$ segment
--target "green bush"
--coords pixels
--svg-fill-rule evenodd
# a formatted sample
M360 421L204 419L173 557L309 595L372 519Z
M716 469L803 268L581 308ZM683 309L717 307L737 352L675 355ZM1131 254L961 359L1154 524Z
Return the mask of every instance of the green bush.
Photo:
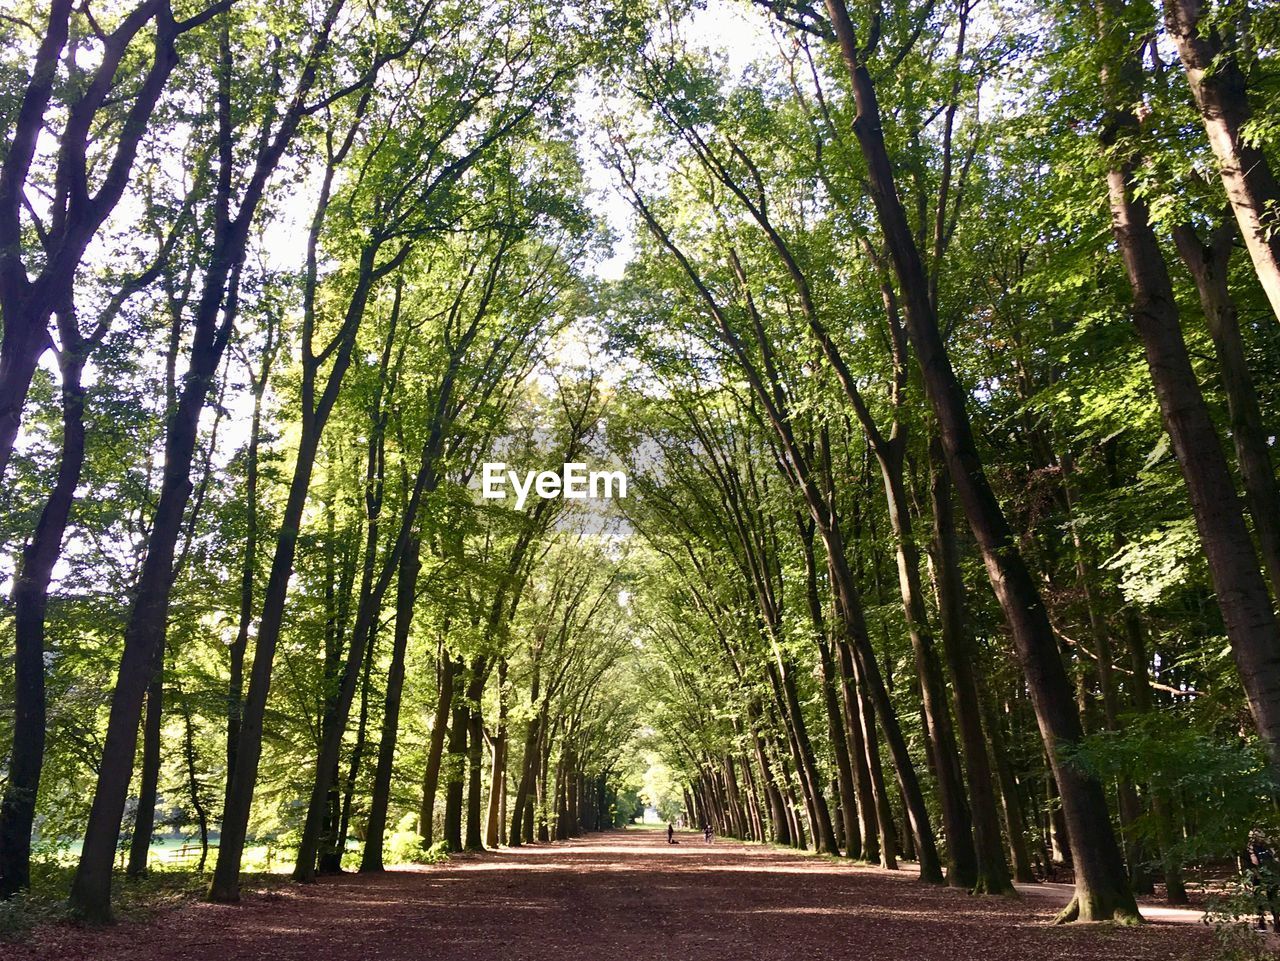
M1230 861L1245 846L1251 830L1259 830L1267 837L1280 836L1280 819L1272 800L1276 790L1265 750L1257 739L1244 740L1198 724L1189 716L1157 714L1126 716L1122 730L1096 732L1063 753L1075 764L1102 780L1124 779L1178 800L1188 821L1196 825L1196 830L1180 840L1168 854L1183 862ZM1160 826L1154 813L1146 813L1130 826L1131 834L1158 846Z
M447 860L448 854L445 842L439 841L429 847L423 844L423 839L416 829L416 815L408 814L399 820L395 831L388 837L385 849L388 863L415 863L426 864L437 863Z

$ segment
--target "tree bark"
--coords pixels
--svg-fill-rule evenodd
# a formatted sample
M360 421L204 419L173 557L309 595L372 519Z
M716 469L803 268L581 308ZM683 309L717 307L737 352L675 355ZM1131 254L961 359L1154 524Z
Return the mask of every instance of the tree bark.
M1011 765L1004 735L1002 720L993 704L988 704L986 729L990 738L991 755L994 761L1006 834L1008 839L1013 869L1013 880L1019 883L1036 883L1036 879L1027 842L1027 832L1018 785ZM980 689L980 706L982 701Z
M1214 346L1228 406L1230 432L1249 510L1274 598L1280 598L1280 499L1257 393L1248 367L1235 304L1228 287L1228 269L1235 231L1231 221L1225 217L1208 244L1202 243L1191 225L1184 223L1173 226L1173 235L1179 254L1193 277Z
M536 776L540 715L536 715L530 721L526 734L524 752L522 756L521 777L518 784L511 816L511 823L508 841L509 845L515 847L526 841L532 841L532 821L531 812L534 783Z
M485 658L476 658L471 665L471 678L467 689L468 729L467 760L467 788L466 831L464 849L470 851L483 851L482 790L482 771L484 730L482 710L482 702L488 670Z
M982 553L991 583L1011 628L1045 743L1059 779L1076 852L1076 894L1062 920L1139 920L1100 782L1061 761L1059 746L1079 742L1082 732L1071 689L1039 591L1014 541L1006 519L984 473L967 414L965 396L947 354L918 249L899 199L872 79L864 63L844 0L825 0L835 36L851 80L856 108L854 131L866 163L870 190L903 298L905 320L939 430L951 475Z
M434 813L443 753L449 718L452 708L453 692L458 666L446 649L441 646L440 671L436 708L429 745L424 777L422 797L419 813L418 831L426 845L430 846L434 838Z
M856 686L856 672L849 644L841 638L836 637L836 650L840 679L842 708L845 728L849 736L850 758L858 799L857 808L859 836L859 858L871 862L880 862L887 868L895 866L891 849L887 859L883 860L880 832L880 817L863 727L864 703Z
M506 793L507 761L507 661L503 656L498 663L498 696L499 700L497 728L493 739L492 768L489 803L486 822L485 844L494 849L505 842L505 827L503 815L503 804Z
M937 578L937 590L944 651L951 676L955 714L961 736L971 804L976 863L975 892L994 894L1011 894L1013 887L1003 849L993 781L981 719L981 711L975 675L976 650L966 625L963 605L964 589L952 510L950 481L946 474L939 442L935 438L930 445L931 478L930 491L934 525L932 549Z
M61 548L85 457L84 392L81 378L84 360L80 353L67 345L61 357L63 421L62 451L57 477L29 542L24 546L13 588L15 662L13 743L4 794L0 807L0 899L8 898L30 886L30 844L46 742L45 636L48 590Z
M1113 108L1100 135L1103 145L1111 152L1112 162L1107 177L1113 232L1122 255L1133 298L1132 317L1143 346L1164 423L1183 476L1235 661L1256 727L1268 749L1273 770L1280 772L1280 630L1221 444L1193 368L1182 331L1171 279L1144 201L1136 194L1133 179L1138 158L1128 140L1137 129L1137 119L1127 107ZM1103 74L1107 87L1123 85ZM1123 97L1123 87L1112 95L1117 100Z
M154 831L155 816L161 760L163 717L163 671L161 665L157 665L155 676L147 690L145 716L143 728L143 753L138 800L126 871L127 877L140 878L147 875L151 842Z
M420 541L414 536L402 556L397 581L396 616L391 663L388 672L379 748L371 797L369 818L360 868L360 872L377 872L383 870L383 847L394 767L394 762L403 687L407 646L412 623L418 574L420 570Z
M1164 0L1166 30L1174 40L1211 147L1218 161L1222 182L1258 277L1276 317L1280 320L1280 189L1265 152L1242 135L1252 115L1245 78L1234 49L1215 26L1204 22L1205 5L1202 0Z
M258 486L263 402L278 346L276 337L277 321L274 316L269 315L260 368L256 377L250 375L254 401L246 457L245 480L245 504L246 530L241 568L239 608L236 634L229 647L229 663L226 741L226 770L224 786L224 811L236 764L242 712L244 664L252 628L258 555L259 517Z
M817 569L813 543L813 524L798 520L806 567L806 595L814 637L820 657L822 695L828 724L828 734L836 762L840 823L843 829L846 855L852 858L860 857L860 837L857 816L857 798L851 761L836 688L838 680L827 636L817 582Z

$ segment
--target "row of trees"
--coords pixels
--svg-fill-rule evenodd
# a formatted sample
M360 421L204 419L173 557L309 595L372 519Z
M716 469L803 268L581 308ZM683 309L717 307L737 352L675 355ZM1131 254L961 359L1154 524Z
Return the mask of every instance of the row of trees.
M1076 893L1062 920L1138 919L1133 895L1160 879L1171 902L1185 900L1184 862L1229 858L1267 819L1277 764L1280 639L1272 529L1279 514L1270 444L1276 370L1274 133L1275 10L1244 4L1113 2L1092 5L824 4L765 3L778 53L738 74L698 49L679 25L655 35L617 93L603 153L645 236L616 294L614 338L662 386L655 401L636 391L627 456L644 494L633 521L655 553L646 596L670 761L685 774L689 808L726 832L892 863L904 852L919 861L922 878L1000 894L1060 860L1073 867Z
M538 498L519 511L477 499L468 485L494 452L515 465L577 459L601 444L604 395L596 373L556 356L587 304L582 269L597 240L572 142L574 75L600 55L594 32L626 24L516 3L475 11L460 4L224 4L178 13L167 0L102 8L53 0L4 19L3 263L0 440L5 543L16 556L2 637L16 669L4 682L6 760L0 830L0 889L7 897L29 885L33 842L47 856L82 838L70 903L88 919L110 917L113 866L124 843L129 875L146 873L154 832L168 826L199 833L203 871L212 833L218 836L209 897L236 901L246 846L259 839L296 845L296 879L340 868L349 837L362 838L361 869L382 870L385 834L414 812L427 846L441 833L449 849L547 838L611 824L617 752L636 710L622 674L618 557L600 520Z
M127 841L129 872L143 873L159 818L219 841L209 895L234 901L250 844L289 843L300 881L341 866L351 836L372 871L404 834L456 848L522 843L609 823L638 719L649 717L693 814L727 832L892 863L910 855L924 878L996 893L1070 861L1077 891L1064 919L1137 918L1133 894L1160 880L1177 901L1187 869L1219 862L1268 820L1280 739L1280 527L1271 443L1276 393L1275 5L1115 0L1089 5L920 0L763 1L730 14L755 24L770 51L738 74L688 40L708 14L684 7L450 3L83 4L49 0L0 19L5 142L0 172L0 474L8 599L0 625L6 658L0 891L26 887L32 857L83 839L71 901L88 918L109 916L113 863ZM475 497L478 466L491 458L524 467L618 456L633 475L621 517L535 497L517 511ZM602 233L586 202L597 161L635 215L634 256L615 284L585 276ZM606 381L589 363L598 322L620 362Z

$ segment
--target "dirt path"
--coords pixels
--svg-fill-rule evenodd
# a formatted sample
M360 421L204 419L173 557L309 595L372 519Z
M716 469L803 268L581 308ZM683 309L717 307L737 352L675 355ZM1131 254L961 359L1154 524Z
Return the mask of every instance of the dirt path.
M1167 961L1209 957L1208 932L1202 926L1157 922L1130 930L1103 925L1050 928L1055 902L1050 898L978 899L959 891L923 887L909 877L724 840L707 847L697 835L680 834L681 844L671 847L658 832L635 830L454 860L446 865L370 876L349 875L269 894L252 894L239 907L188 904L146 924L120 924L100 931L59 927L42 930L38 944L4 954L11 961L58 959L253 961L481 961L770 961L856 958L860 961Z

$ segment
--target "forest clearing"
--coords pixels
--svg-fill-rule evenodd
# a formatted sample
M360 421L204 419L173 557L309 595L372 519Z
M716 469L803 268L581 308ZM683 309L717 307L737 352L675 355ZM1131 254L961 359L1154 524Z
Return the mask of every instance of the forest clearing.
M0 954L24 957L668 957L1065 958L1272 958L1280 929L1280 178L1280 3L1262 0L493 0L8 0L0 24Z

